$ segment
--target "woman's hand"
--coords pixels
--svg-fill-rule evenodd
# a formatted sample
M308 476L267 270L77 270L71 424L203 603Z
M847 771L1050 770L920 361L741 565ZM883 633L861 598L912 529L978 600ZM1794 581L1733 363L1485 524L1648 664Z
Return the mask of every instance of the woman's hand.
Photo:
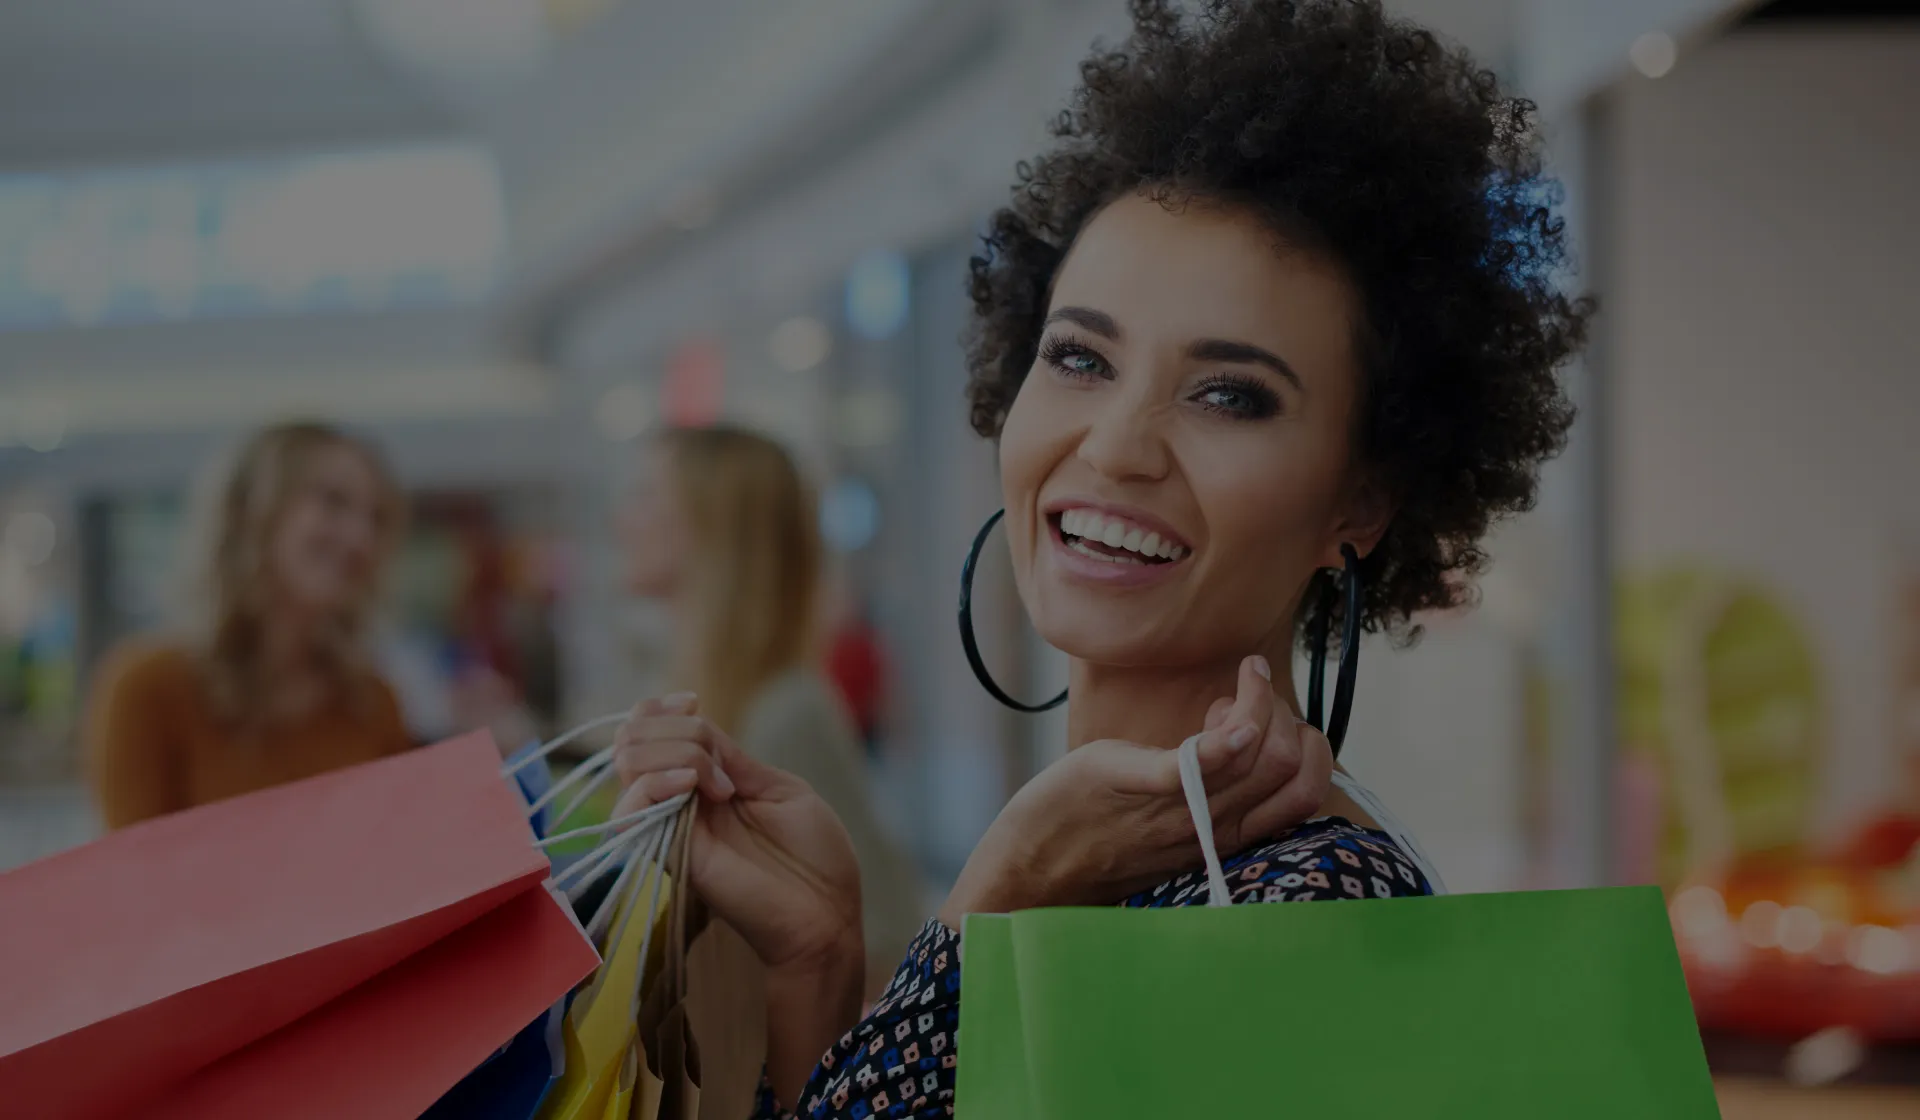
M697 715L697 699L683 694L640 704L618 731L616 765L626 791L614 813L625 814L697 789L702 802L693 831L690 872L694 887L713 911L732 925L772 970L832 953L860 937L861 903L858 864L845 828L824 801L800 778L753 760L711 723Z
M1200 849L1178 774L1177 752L1116 740L1101 740L1079 747L1032 779L1003 809L970 858L939 916L954 930L967 912L1008 912L1042 905L1107 905L1201 865ZM1275 704L1265 659L1253 657L1241 664L1237 697L1215 701L1197 748L1219 851L1226 855L1311 817L1328 797L1333 755L1325 737Z
M828 1045L857 1022L865 968L858 862L843 824L803 780L750 758L709 722L697 716L696 698L683 695L641 703L618 732L616 765L627 790L614 813L619 816L697 789L701 802L692 835L689 872L693 885L708 906L738 931L767 966L768 1079L779 1099L792 1105Z

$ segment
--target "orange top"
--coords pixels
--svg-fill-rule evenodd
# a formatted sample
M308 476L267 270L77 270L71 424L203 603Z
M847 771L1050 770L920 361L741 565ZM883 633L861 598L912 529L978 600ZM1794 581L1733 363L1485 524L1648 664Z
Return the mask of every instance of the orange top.
M241 740L219 722L193 654L178 647L139 642L116 648L102 664L88 700L84 736L92 783L106 826L112 828L395 754L412 746L392 690L376 679L376 702L360 713L343 706L330 707L303 725L274 730L253 740Z

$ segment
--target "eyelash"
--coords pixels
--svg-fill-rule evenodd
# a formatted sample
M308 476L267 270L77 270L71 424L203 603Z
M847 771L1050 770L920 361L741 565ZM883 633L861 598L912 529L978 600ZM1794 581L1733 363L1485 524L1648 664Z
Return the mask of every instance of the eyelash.
M1251 377L1223 374L1206 379L1194 396L1201 398L1224 392L1236 393L1247 399L1245 406L1238 408L1202 401L1202 406L1211 412L1237 419L1266 419L1281 411L1281 399L1268 386ZM1077 379L1092 378L1111 379L1112 373L1104 358L1090 346L1066 336L1053 336L1044 340L1039 356L1062 376ZM1076 358L1090 359L1100 367L1096 370L1078 369L1066 364Z

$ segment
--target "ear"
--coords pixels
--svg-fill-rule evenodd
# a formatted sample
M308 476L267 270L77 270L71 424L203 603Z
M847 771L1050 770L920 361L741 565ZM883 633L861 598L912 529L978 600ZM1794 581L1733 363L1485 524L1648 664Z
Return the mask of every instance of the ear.
M1322 560L1323 566L1338 569L1344 567L1345 562L1340 552L1340 544L1351 543L1362 558L1370 554L1384 535L1397 511L1397 502L1377 478L1369 475L1360 479L1349 491L1336 523L1333 537Z

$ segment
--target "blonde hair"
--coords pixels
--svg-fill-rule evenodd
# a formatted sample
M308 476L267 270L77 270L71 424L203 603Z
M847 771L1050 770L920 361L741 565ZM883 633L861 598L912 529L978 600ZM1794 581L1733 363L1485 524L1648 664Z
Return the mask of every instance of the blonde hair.
M775 676L811 659L822 553L814 498L792 458L776 441L739 427L673 428L656 437L656 445L665 453L679 509L689 532L690 553L684 566L693 608L691 641L682 641L681 677L700 695L702 712L720 727L734 731L752 697Z
M275 603L270 559L273 535L306 482L316 459L329 450L346 449L358 456L377 478L386 510L387 548L395 541L404 512L404 499L381 454L371 445L330 426L311 422L289 422L265 428L248 439L203 488L190 599L196 610L189 625L217 715L237 730L259 730L270 718L265 706L272 693L261 664L261 653ZM371 670L361 644L377 598L371 593L325 622L312 653L335 698L356 707L367 699Z

